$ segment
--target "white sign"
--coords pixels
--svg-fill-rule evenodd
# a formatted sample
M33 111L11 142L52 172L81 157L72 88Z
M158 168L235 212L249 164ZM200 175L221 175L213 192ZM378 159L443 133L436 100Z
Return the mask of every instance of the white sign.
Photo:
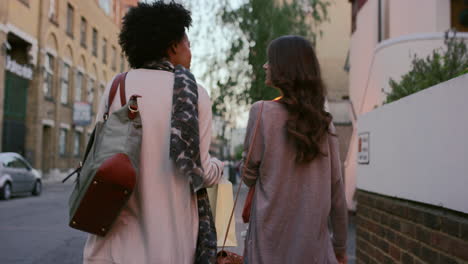
M370 133L368 132L364 133L360 133L359 135L358 142L358 163L361 164L369 164L369 145Z
M73 123L77 126L86 126L90 124L91 122L91 106L89 103L83 102L76 102L74 103L73 114Z
M9 56L7 56L6 59L6 70L26 79L31 80L33 79L33 71L31 67L27 65L23 65L18 63Z

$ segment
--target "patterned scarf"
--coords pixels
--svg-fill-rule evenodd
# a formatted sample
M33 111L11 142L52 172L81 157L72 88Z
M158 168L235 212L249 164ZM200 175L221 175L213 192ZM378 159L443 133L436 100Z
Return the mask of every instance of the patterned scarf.
M201 164L199 147L200 143L198 117L198 87L195 79L191 72L185 68L179 65L175 67L168 61L154 62L146 64L143 68L168 71L173 72L175 77L174 86L171 125L170 150L170 156L179 172L189 177L193 191L197 193L197 199L199 223L195 262L197 264L216 264L217 239L215 226L206 188L203 188L203 176L204 171Z

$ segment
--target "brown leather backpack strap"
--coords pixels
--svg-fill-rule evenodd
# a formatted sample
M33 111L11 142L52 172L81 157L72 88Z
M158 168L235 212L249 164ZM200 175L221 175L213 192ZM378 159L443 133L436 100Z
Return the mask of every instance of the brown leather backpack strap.
M114 79L109 93L108 100L106 107L106 109L104 115L104 119L107 119L107 117L109 114L110 108L113 101L117 92L122 74L118 74Z
M121 104L122 106L126 105L126 95L125 90L126 92L125 85L126 76L128 72L126 72L121 74L120 83L120 89L119 87L120 95Z

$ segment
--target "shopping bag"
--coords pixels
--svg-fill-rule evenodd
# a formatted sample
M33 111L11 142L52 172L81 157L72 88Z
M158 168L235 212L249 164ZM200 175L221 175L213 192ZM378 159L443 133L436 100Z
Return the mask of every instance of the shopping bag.
M211 206L212 204L213 213L215 220L215 225L217 232L217 240L218 246L222 246L226 233L229 221L230 215L234 205L233 196L233 188L231 182L226 180L216 185L207 189L210 202ZM237 246L237 242L235 228L235 217L233 217L228 233L226 242L226 246L234 247Z

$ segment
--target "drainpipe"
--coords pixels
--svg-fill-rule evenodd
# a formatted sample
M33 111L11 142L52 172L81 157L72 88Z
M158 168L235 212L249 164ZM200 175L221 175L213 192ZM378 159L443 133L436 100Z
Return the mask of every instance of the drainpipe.
M378 43L380 43L381 42L383 38L382 33L382 0L378 0Z
M42 82L42 73L43 58L41 55L43 47L43 41L45 32L43 32L44 26L43 22L44 18L43 6L44 2L43 0L39 0L39 10L37 28L38 26L37 33L38 33L37 40L37 50L35 70L35 76L30 88L36 91L32 92L36 98L36 105L31 107L35 110L34 111L33 123L35 128L35 133L36 140L33 141L33 145L27 148L32 148L34 152L33 156L34 160L33 167L39 169L42 173L42 160L41 156L42 148L42 113L41 102L43 99L41 86Z

